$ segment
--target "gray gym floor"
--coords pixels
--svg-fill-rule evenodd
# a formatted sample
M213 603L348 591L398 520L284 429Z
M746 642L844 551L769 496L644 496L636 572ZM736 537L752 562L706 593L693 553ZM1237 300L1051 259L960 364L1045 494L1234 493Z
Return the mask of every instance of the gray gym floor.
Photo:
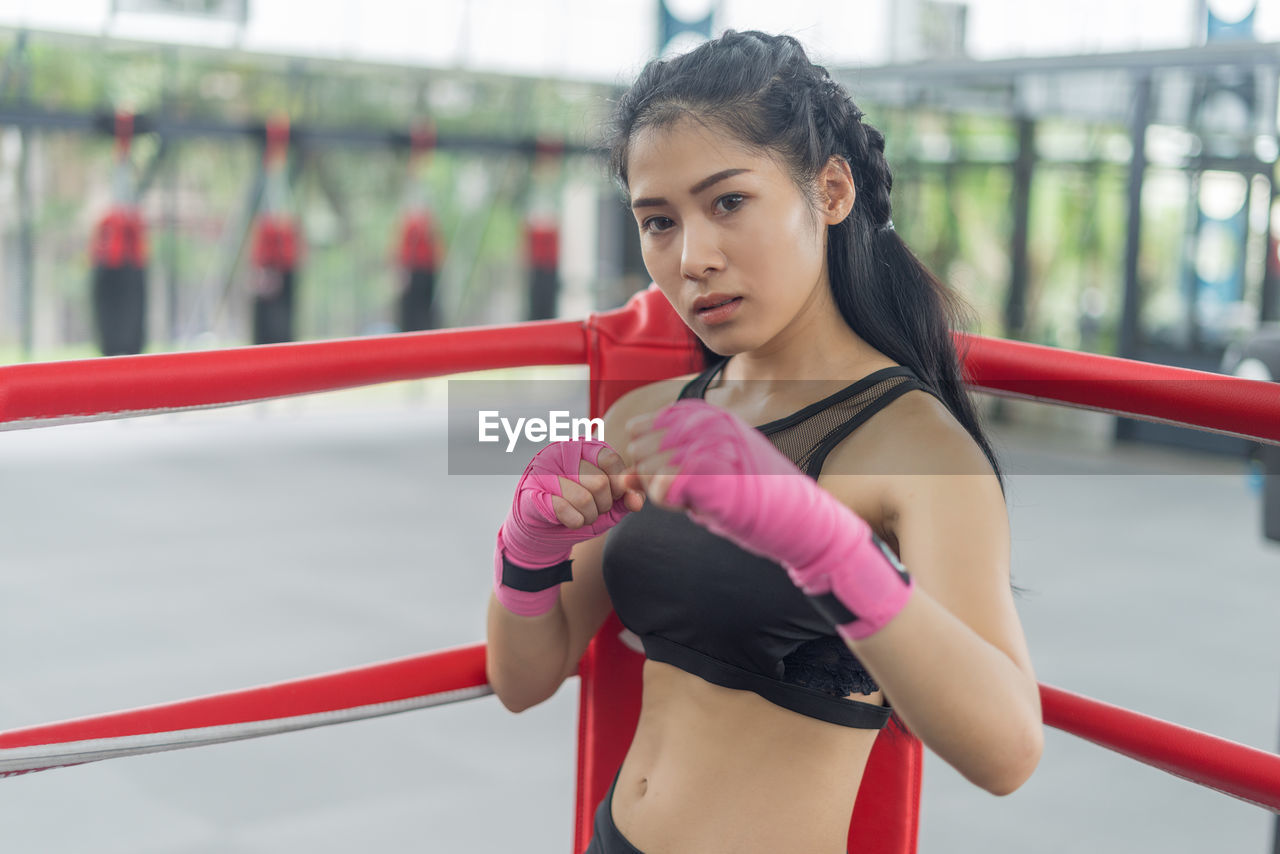
M277 681L482 640L494 531L505 514L515 477L447 475L442 382L406 384L221 410L0 434L0 730ZM1261 539L1258 496L1249 486L1243 462L1154 448L1110 447L1092 419L1073 434L1031 419L992 430L1007 470L1016 582L1028 591L1018 602L1041 681L1272 751L1280 726L1280 545ZM106 762L0 780L0 848L7 852L200 852L571 852L576 686L568 683L552 700L522 715L508 714L493 697L390 717L232 744ZM1007 798L989 797L931 756L926 767L920 852L1232 852L1268 854L1272 815L1050 730L1041 766L1026 786Z

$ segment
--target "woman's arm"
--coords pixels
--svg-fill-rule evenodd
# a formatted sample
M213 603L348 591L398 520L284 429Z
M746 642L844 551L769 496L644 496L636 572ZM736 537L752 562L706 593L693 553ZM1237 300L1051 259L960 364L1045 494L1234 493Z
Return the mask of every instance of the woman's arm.
M612 609L602 576L602 556L606 533L575 545L571 555L573 580L559 585L559 597L549 612L531 617L515 615L491 594L488 612L486 672L492 688L506 708L518 713L553 696L565 679L575 674L582 654ZM652 384L628 393L615 402L604 417L604 440L620 454L624 454L626 420L650 407L664 404L676 396L683 379ZM623 488L620 474L610 485L595 484L598 492L612 488L616 496ZM639 509L641 497L629 497L629 510Z
M576 672L579 661L588 644L612 609L601 573L601 557L606 534L579 544L573 548L573 580L560 585L560 598L551 611L533 618L513 614L491 594L488 611L486 669L490 685L503 704L513 712L523 711L551 697L565 680Z
M927 746L975 784L997 795L1009 794L1027 780L1039 761L1044 739L1038 689L1010 591L1008 517L995 475L920 473L897 477L891 529L898 542L901 562L917 583L912 597L894 619L870 637L848 643L879 684L903 721Z
M1043 736L1038 688L1010 587L1010 529L1004 494L987 458L965 430L934 397L909 392L864 427L860 445L844 442L829 455L820 484L848 507L868 506L868 489L876 496L882 532L915 582L915 592L900 613L881 630L849 645L875 678L900 717L922 741L969 780L996 795L1011 792L1028 778L1040 758Z

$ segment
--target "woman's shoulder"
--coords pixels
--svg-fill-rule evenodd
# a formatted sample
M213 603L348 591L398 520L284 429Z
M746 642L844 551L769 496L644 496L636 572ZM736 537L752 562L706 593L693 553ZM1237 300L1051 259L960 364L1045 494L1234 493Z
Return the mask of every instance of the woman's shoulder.
M988 459L973 437L938 398L926 391L917 388L901 394L832 449L823 466L822 485L874 525L882 536L894 537L895 521L912 501L931 492L937 484L960 485L983 494L989 492L984 481L997 479ZM953 475L974 475L956 479Z
M993 474L990 463L978 444L945 404L930 392L917 388L901 394L855 430L833 450L824 467L824 472L852 474L876 472L887 475L954 474Z

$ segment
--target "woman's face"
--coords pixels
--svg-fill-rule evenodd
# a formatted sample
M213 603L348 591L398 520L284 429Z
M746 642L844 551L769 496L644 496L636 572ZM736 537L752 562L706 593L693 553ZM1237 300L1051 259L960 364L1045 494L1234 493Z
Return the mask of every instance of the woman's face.
M628 154L629 189L646 269L685 322L712 350L724 355L757 350L796 326L797 319L833 309L826 271L826 227L822 210L803 194L782 165L766 154L748 149L727 135L685 118L668 127L642 129L633 137Z

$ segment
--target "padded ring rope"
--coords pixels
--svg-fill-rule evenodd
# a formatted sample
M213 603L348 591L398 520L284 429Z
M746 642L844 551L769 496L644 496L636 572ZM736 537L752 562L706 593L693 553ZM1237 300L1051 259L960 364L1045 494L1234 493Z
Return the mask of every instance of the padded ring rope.
M401 380L427 378L468 371L533 365L582 364L588 352L584 324L572 320L540 322L205 351L0 366L0 430L212 407ZM1280 386L1266 382L959 333L955 335L971 385L993 394L1061 404L1280 444Z
M581 364L586 361L586 338L582 321L546 321L515 325L396 334L353 339L253 346L218 350L20 364L0 367L0 429L17 429L214 407L373 384L508 367Z
M1043 684L1040 688L1044 723L1202 786L1227 794L1268 810L1280 813L1280 756Z
M221 743L387 715L479 697L492 693L485 672L484 644L473 645L374 664L333 673L161 705L15 730L0 734L0 778L112 758Z
M970 335L957 337L957 348L963 355L968 383L996 395L1066 405L1139 419L1280 444L1280 385L1274 383L1024 343Z

